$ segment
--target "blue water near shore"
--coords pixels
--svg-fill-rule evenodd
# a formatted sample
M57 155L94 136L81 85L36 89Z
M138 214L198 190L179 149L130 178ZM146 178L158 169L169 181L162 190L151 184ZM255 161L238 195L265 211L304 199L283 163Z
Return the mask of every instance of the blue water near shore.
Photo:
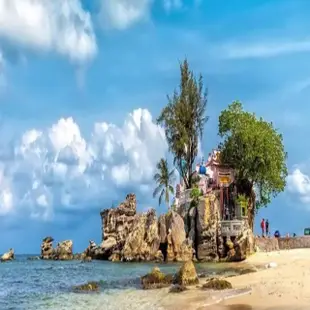
M114 263L102 261L94 261L90 263L81 263L78 261L57 261L27 260L28 255L16 256L16 261L0 264L0 310L13 309L77 309L103 309L107 310L126 309L157 309L156 303L160 297L160 292L156 293L147 293L140 288L140 281L139 277L149 272L155 264L147 263ZM78 294L72 292L72 286L87 282L88 281L101 281L101 294ZM233 272L229 265L215 264L198 264L197 269L198 273L213 274L227 272ZM180 264L163 264L159 266L162 271L166 273L175 273L179 268Z

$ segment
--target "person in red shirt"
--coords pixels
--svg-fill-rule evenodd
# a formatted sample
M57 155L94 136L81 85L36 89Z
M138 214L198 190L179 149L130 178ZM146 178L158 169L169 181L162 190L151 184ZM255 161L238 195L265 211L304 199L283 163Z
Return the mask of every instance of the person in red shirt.
M265 221L266 220L262 219L261 224L262 233L262 237L264 237L265 233Z

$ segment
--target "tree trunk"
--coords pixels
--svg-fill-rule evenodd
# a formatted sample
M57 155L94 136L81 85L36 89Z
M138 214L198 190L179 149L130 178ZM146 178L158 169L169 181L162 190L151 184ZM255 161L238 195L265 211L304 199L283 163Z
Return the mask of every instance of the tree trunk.
M254 231L254 227L256 206L256 196L254 191L253 188L252 188L249 201L248 214L248 221L249 227L250 227L252 231Z

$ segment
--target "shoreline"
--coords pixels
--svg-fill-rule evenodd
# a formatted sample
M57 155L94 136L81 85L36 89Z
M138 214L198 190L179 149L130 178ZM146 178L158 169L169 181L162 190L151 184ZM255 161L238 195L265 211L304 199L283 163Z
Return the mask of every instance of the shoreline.
M170 295L163 297L160 309L171 310L214 310L278 310L292 309L304 310L309 309L310 295L310 287L308 287L310 280L310 249L296 249L292 250L283 250L272 252L257 252L239 265L250 265L258 269L257 272L229 277L226 279L233 285L233 290L216 292L214 291L204 291L197 287L191 288L185 292L177 294L167 293ZM270 268L262 267L271 263L276 265ZM200 279L200 285L204 283L206 279Z

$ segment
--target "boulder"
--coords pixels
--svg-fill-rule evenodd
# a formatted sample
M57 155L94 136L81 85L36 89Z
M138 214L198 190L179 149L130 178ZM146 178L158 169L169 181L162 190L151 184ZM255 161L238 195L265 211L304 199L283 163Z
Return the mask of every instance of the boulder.
M1 262L11 261L15 259L14 251L15 250L11 248L8 252L4 253L1 257Z
M78 285L73 287L73 291L76 292L82 293L85 292L98 292L100 289L100 283L98 282L94 282L88 282L84 284Z
M226 261L233 262L242 261L246 259L247 257L255 252L255 241L254 236L252 230L248 228L245 226L241 234L235 239L233 243L228 239L226 243L229 249L227 256Z
M52 259L54 258L54 254L53 243L54 239L53 238L49 236L49 237L44 238L41 245L41 254L40 258L45 260Z
M72 260L73 258L73 241L71 240L64 240L66 241L59 242L54 252L54 259L57 260Z
M192 260L193 256L193 249L189 241L186 237L184 222L182 218L178 213L172 211L167 214L167 231L168 229L167 238L167 258L166 256L167 261L183 261Z
M176 275L174 280L174 284L185 285L195 285L199 283L198 277L194 263L191 261L186 261L181 267L179 271Z
M166 287L171 285L173 280L173 276L171 275L166 275L160 271L159 267L155 267L150 273L142 277L141 278L141 284L143 289L156 289Z
M214 278L209 280L204 284L203 284L202 288L204 289L219 290L232 289L232 287L231 283L224 279L223 279Z

